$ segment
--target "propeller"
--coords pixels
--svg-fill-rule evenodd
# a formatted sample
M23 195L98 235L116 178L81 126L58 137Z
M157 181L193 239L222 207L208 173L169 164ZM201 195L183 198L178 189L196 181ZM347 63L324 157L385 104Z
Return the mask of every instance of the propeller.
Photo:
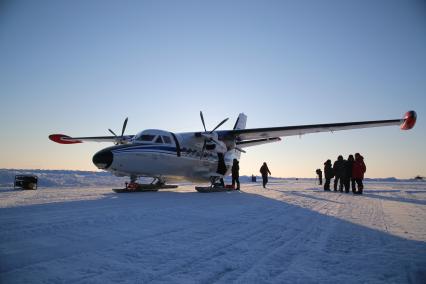
M116 137L116 141L115 145L125 144L124 141L125 140L124 137L124 133L127 126L128 119L127 117L124 121L121 134L120 138L118 135L117 137L117 135L113 130L109 129L108 128L109 132L110 132Z
M215 129L216 130L226 122L229 118L226 118L217 125L214 129L207 133L202 133L201 136L205 137L201 153L201 157L200 158L201 160L204 155L204 153L206 148L207 142L212 142L219 146L222 146L223 142L219 142L217 133L214 133ZM204 117L202 111L200 111L200 115L203 126L205 132L207 132L207 129L206 129Z

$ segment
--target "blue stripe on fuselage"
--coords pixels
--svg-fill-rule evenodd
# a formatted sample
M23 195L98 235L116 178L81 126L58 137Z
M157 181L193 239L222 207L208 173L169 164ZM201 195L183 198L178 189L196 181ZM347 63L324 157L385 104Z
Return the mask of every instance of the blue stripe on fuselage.
M133 147L129 147L113 150L114 153L120 153L139 152L152 152L159 151L170 152L174 154L176 154L176 147L166 146L153 146L147 145L149 146L143 145L145 146L140 145Z

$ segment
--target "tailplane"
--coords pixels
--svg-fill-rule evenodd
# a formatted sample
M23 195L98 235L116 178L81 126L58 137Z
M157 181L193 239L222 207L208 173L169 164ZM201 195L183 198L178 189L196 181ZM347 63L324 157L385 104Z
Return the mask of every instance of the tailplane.
M240 113L236 122L233 129L235 130L239 130L247 128L246 127L247 116L244 113Z

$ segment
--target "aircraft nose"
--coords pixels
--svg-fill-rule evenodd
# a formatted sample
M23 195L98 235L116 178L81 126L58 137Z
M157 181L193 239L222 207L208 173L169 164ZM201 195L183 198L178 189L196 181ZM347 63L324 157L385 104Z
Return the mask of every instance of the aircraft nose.
M105 150L105 149L98 152L94 155L92 160L95 165L100 169L106 169L112 164L113 160L113 153L109 150Z

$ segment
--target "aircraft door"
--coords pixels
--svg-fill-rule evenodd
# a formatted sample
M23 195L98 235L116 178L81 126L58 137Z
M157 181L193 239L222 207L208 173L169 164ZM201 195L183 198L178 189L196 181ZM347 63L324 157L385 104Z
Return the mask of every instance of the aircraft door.
M217 153L218 157L218 162L217 173L223 175L225 175L227 170L226 164L225 163L224 154L222 153Z

